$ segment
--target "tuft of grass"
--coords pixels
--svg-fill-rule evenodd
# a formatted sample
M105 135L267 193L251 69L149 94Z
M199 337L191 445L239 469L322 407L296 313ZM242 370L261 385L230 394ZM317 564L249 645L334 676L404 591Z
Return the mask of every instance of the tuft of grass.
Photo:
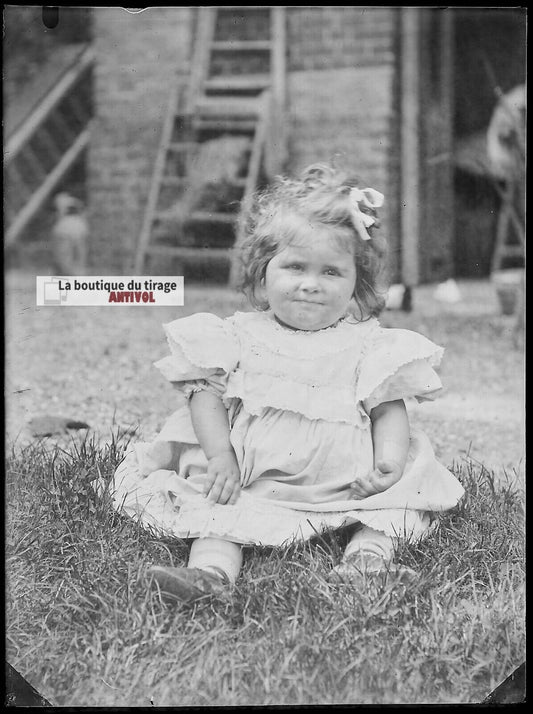
M343 530L282 548L246 547L244 569L230 601L205 600L192 607L165 605L146 582L145 570L148 563L185 564L189 545L183 540L157 537L113 510L105 493L97 496L93 487L96 478L109 481L127 448L127 438L115 434L104 447L90 439L51 449L41 442L8 454L6 476L6 612L8 661L50 702L59 706L222 706L479 702L524 660L524 498L512 482L497 486L493 474L471 461L453 467L467 494L456 510L439 516L431 534L422 542L401 544L396 559L417 570L419 579L408 586L368 579L365 587L330 585L326 576L338 561L348 534Z

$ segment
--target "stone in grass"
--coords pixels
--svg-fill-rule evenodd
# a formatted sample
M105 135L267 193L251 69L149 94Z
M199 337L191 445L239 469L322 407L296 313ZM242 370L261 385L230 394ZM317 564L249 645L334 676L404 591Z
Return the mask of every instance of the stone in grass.
M34 437L45 437L69 433L68 430L90 429L90 426L84 422L72 419L62 417L47 415L35 417L29 421L28 425Z

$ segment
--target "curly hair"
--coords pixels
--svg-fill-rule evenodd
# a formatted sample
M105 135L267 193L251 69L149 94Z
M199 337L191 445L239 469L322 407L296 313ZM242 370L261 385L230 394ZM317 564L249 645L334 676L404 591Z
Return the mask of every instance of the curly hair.
M376 234L379 223L375 209L364 206L360 209L374 218L374 224L367 230L372 240L363 240L354 226L352 215L352 204L349 195L352 188L359 187L361 182L357 177L324 164L314 164L305 169L298 178L277 177L270 186L254 195L250 210L246 214L244 229L245 238L242 244L240 257L242 264L240 287L254 307L263 311L269 306L258 296L257 291L265 277L266 267L272 258L297 238L297 231L301 224L294 217L303 218L313 226L328 228L341 240L349 245L353 251L357 276L353 297L359 309L361 320L377 315L383 310L385 304L384 289L384 268L386 245L384 239Z

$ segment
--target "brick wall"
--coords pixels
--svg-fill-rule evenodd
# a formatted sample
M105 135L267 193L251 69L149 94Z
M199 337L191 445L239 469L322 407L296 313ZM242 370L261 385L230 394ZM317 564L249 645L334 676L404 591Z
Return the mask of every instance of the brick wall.
M397 37L397 8L308 7L288 9L288 34L289 168L296 172L311 163L333 161L356 172L366 184L383 192L387 198L382 214L382 231L389 241L391 279L399 279L399 180L398 107L396 99L397 73L396 41Z
M326 69L338 67L378 65L394 62L394 47L393 40L398 8L338 7L319 6L317 7L293 7L287 9L287 25L289 42L288 53L288 68L294 71L303 70Z
M290 116L289 164L291 172L297 171L314 162L333 162L355 172L365 184L383 192L387 198L383 211L382 230L388 239L394 256L397 250L398 233L395 228L397 220L397 182L392 161L394 153L390 130L394 115L391 98L394 75L392 67L386 67L293 72L289 76ZM394 257L392 267L394 272L396 268Z
M295 171L312 162L330 160L337 154L366 181L386 193L387 201L382 224L396 252L398 238L397 170L396 143L393 139L396 127L394 92L396 71L395 38L398 8L325 7L288 7L287 12L288 48L288 73L289 171ZM170 86L180 69L186 73L193 8L156 7L134 16L119 8L98 8L94 11L96 115L90 153L89 187L91 224L93 236L91 263L111 271L129 271L139 234Z
M130 271L141 226L160 134L167 107L169 89L174 81L180 81L179 72L188 72L191 8L149 8L138 14L132 14L121 8L100 7L93 10L93 28L96 63L94 74L95 114L90 145L88 178L91 233L90 262L96 270L105 269L110 274Z

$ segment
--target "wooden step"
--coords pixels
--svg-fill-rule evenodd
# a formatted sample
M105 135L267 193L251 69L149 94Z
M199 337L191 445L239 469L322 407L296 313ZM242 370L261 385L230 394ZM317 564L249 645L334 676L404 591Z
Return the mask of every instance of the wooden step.
M226 52L243 51L271 51L273 43L269 40L230 40L226 41L215 41L211 43L211 51L222 51Z
M205 260L220 259L224 258L230 260L232 248L199 248L179 246L172 246L156 245L152 244L148 248L146 252L152 255L162 255L186 258L193 258L197 260Z
M179 188L187 186L189 180L187 176L164 176L161 180L161 186L168 188ZM236 178L226 182L230 185L237 188L244 188L246 184L246 178Z
M500 255L503 257L522 257L524 254L524 249L522 245L505 245L500 248Z
M164 176L161 180L161 185L167 187L180 187L188 185L189 180L187 176ZM246 183L246 178L235 178L228 182L230 186L233 186L240 188L244 187Z
M194 107L195 111L195 118L201 117L206 118L215 116L236 117L257 117L261 111L262 105L258 98L252 97L223 97L204 96L197 100Z
M186 223L219 223L232 224L238 219L238 212L227 213L223 212L195 211L185 218ZM153 222L170 223L175 219L169 211L159 211L154 213L153 218Z
M209 78L204 83L204 88L208 91L261 91L267 88L271 83L271 77L269 73L258 73L247 75L223 75Z
M195 131L216 131L234 133L241 133L248 135L254 133L257 127L257 122L250 120L240 120L221 118L211 118L207 119L197 119L194 124Z
M192 151L196 149L197 143L193 141L186 142L175 142L169 143L167 148L169 152L179 153L183 152Z
M266 10L270 9L270 6L223 6L218 8L218 12L229 11L234 11L236 10L246 12L244 11L249 11Z

